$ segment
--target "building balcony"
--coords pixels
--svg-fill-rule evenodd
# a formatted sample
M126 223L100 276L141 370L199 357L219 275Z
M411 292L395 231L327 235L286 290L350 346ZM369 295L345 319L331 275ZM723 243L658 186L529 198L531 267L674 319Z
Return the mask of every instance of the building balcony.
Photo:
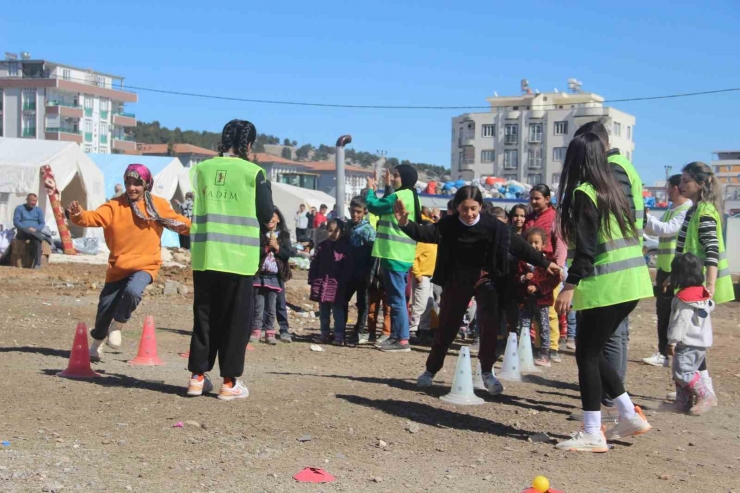
M103 120L107 120L109 116L109 111L105 110L104 111L100 111L100 119Z
M84 108L84 115L89 118L92 117L93 113L93 109L91 108L86 108L88 107Z
M137 148L136 142L131 137L127 136L112 136L112 149L124 151L135 151Z
M131 113L115 112L113 115L113 119L112 121L114 125L126 127L136 127L136 122L135 115Z
M505 135L505 144L509 145L513 145L518 144L518 135Z
M34 127L32 128L24 128L22 131L22 137L25 138L35 138L36 136L36 128Z
M85 132L84 134L84 138L85 142L92 142L92 132Z
M83 109L78 105L62 102L52 101L47 103L46 108L46 113L49 115L59 115L63 117L68 117L77 119L81 119L83 116Z
M595 117L608 116L608 108L600 107L584 107L580 108L576 108L574 114L575 117Z
M24 102L22 106L22 110L25 111L36 111L36 103L34 102Z
M45 139L48 140L69 141L79 143L83 143L83 137L80 131L73 128L63 127L46 127L45 132Z

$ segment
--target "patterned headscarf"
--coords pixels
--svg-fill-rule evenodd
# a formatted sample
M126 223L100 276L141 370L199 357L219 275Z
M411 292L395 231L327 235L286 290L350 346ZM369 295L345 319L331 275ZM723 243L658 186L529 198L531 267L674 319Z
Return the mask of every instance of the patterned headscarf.
M166 228L173 231L178 232L186 224L177 220L161 217L155 207L150 193L153 187L153 178L149 169L145 166L141 164L130 164L127 168L124 174L124 183L127 178L132 178L140 181L145 185L144 199L146 210L150 217L145 216L136 203L133 203L126 193L125 195L130 206L136 217L145 221L157 221Z

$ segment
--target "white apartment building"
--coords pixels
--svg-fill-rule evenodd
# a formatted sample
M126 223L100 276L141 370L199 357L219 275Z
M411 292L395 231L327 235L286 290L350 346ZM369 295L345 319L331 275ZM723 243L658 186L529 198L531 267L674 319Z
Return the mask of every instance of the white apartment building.
M604 98L594 93L577 92L532 93L523 85L523 94L519 96L500 97L496 96L487 99L491 106L491 111L482 113L467 113L452 119L452 139L451 168L453 180L459 177L469 180L491 175L531 184L545 183L551 185L559 183L561 171L567 148L576 130L585 123L592 121L601 121L610 133L610 144L632 161L634 150L634 135L635 117L610 107L603 106Z
M136 126L136 116L126 111L125 104L138 102L138 95L123 90L123 77L98 72L43 60L33 60L25 52L20 59L14 54L6 53L6 59L0 62L0 137L71 141L79 143L85 152L106 153L136 150L136 144L128 134L127 128Z
M723 186L724 194L724 200L740 200L740 150L730 150L728 151L712 151L713 158L711 162L711 166L719 182Z

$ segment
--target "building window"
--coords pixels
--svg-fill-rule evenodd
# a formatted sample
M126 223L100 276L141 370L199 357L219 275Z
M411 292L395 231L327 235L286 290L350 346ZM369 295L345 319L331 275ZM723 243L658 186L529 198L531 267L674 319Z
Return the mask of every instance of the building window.
M458 161L459 165L462 165L463 163L464 154L463 151L460 151Z
M557 135L567 135L568 133L568 122L566 121L562 121L560 122L555 122L554 127L554 134Z
M621 124L617 122L614 122L613 125L613 134L618 137L622 136L621 135Z
M632 128L631 126L627 126L627 140L631 141L632 139Z
M553 161L564 161L567 150L567 147L556 147L554 148L553 149Z
M495 150L491 149L487 150L482 150L481 153L481 162L484 163L489 163L494 162L495 158Z
M19 70L19 66L17 62L11 62L8 64L9 72L9 76L13 77L18 76Z
M104 77L100 76L96 76L96 85L100 87L106 87L106 82Z
M504 174L503 178L507 181L517 180L518 179L518 175L514 174Z
M557 185L560 183L561 177L561 173L553 173L552 175L552 179L551 184L553 185Z
M505 124L505 144L518 144L518 124Z
M22 89L22 109L25 111L35 111L36 107L36 89Z
M514 149L506 149L504 157L504 169L517 169L518 165L518 150Z
M495 137L495 125L493 124L486 124L482 125L482 137Z
M543 123L529 123L529 143L542 143L542 135Z
M62 76L63 80L67 80L67 81L71 80L71 71L68 69L63 69L62 72Z
M468 164L473 164L475 161L475 146L467 146L463 148L462 157L463 155L461 164L467 165Z
M731 170L732 172L732 167L731 165L727 165L726 167L726 171L730 172Z
M529 168L540 169L542 168L543 154L543 149L538 147L528 149L528 153L527 158Z
M542 175L540 174L529 174L527 178L527 183L530 185L536 185L542 183Z

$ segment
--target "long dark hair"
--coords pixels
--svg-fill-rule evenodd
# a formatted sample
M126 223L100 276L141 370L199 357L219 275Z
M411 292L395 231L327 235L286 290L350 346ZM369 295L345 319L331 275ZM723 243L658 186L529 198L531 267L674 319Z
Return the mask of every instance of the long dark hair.
M459 188L454 197L453 200L454 209L456 210L459 205L466 200L473 200L479 203L482 207L483 203L483 199L481 191L475 186L471 185L467 185Z
M723 209L722 190L722 186L710 167L702 162L691 162L684 167L682 171L688 175L701 186L699 201L711 203L722 216Z
M290 232L287 227L286 222L282 213L278 207L274 206L273 211L278 217L278 224L276 227L276 232L278 232L280 238L290 238ZM264 224L262 229L266 230L266 226L265 228Z
M681 289L689 287L700 286L704 284L703 263L696 255L690 253L686 253L681 255L677 255L673 260L671 264L671 282L676 288Z
M577 229L577 216L581 211L574 211L574 191L581 183L588 183L594 188L596 195L596 205L599 216L600 226L608 238L612 233L610 215L614 216L620 231L623 237L634 236L636 232L628 200L618 183L607 160L602 140L596 133L588 132L577 136L571 141L568 147L562 171L558 192L561 234L566 244L575 238Z
M228 122L224 127L222 131L221 141L218 145L218 149L219 155L223 157L224 153L229 153L233 148L236 155L242 159L248 160L248 154L250 146L255 142L257 135L256 128L250 121L235 119Z

